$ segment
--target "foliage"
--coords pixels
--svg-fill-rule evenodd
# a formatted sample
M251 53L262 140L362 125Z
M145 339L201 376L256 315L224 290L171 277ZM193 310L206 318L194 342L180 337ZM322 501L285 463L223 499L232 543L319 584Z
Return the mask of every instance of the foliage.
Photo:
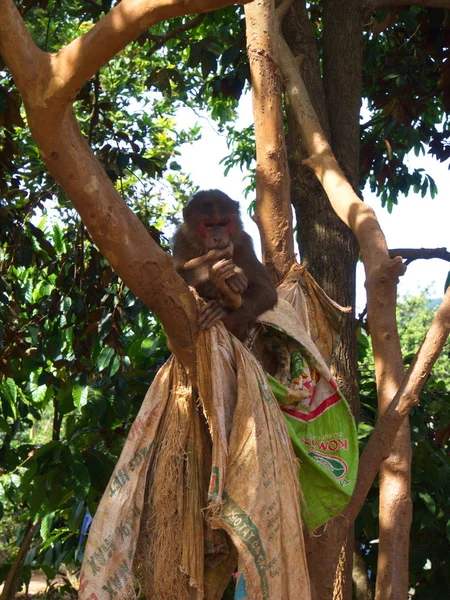
M120 283L105 260L88 240L81 227L56 223L48 227L45 217L38 226L29 223L20 231L21 241L28 243L27 252L19 252L10 242L8 228L3 241L2 298L3 347L0 352L0 383L2 444L0 448L1 496L7 515L16 517L18 527L29 519L42 519L38 540L33 547L31 560L50 575L57 572L61 563L73 564L79 550L79 530L86 508L94 513L143 396L155 373L167 355L164 332L149 311Z
M0 580L4 579L30 521L41 520L21 573L25 581L33 568L40 567L51 578L63 564L78 564L81 554L80 527L87 508L94 513L132 422L153 376L167 356L164 331L145 306L126 289L94 246L63 192L45 171L26 124L21 104L10 75L0 67L0 396L0 507L4 513L0 534L1 567ZM185 132L175 128L174 108L162 93L149 92L145 77L151 66L137 44L129 47L81 90L74 105L81 127L112 181L154 237L165 248L180 202L193 191L189 178L181 172L176 160L180 145L198 137L198 127ZM87 28L85 2L26 3L25 13L32 34L43 48L56 49Z
M450 86L448 56L450 29L449 11L437 8L408 7L402 9L398 7L378 12L375 19L368 27L366 33L363 76L364 94L367 100L371 118L362 126L361 159L362 185L368 179L372 191L380 195L382 204L390 210L397 203L399 192L407 196L411 189L423 196L429 191L433 198L437 191L433 180L422 168L410 172L405 163L405 156L412 150L418 155L428 152L442 162L450 157L450 135L448 117L450 106Z
M447 342L444 352L438 360L420 397L420 404L411 412L410 419L413 451L412 476L413 523L411 531L410 582L416 598L429 600L443 597L450 583L449 553L450 549L450 512L448 501L450 490L450 393L449 361L450 342ZM417 296L407 296L398 305L398 320L401 343L406 369L417 351L437 309L437 301L432 302L425 291ZM360 386L362 417L359 427L359 436L363 446L372 431L377 417L377 404L373 362L368 337L361 332L359 347L360 353ZM356 536L362 546L367 568L373 581L376 577L377 557L378 519L378 490L375 484L356 523Z

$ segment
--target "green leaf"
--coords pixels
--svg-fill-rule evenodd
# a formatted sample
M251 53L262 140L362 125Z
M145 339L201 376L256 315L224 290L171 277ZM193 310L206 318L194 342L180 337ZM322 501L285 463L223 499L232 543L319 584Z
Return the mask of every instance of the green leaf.
M120 357L117 355L115 355L112 363L110 369L110 377L112 377L116 374L119 369L121 365Z
M45 540L49 537L53 521L53 513L47 513L49 514L45 515L41 522L40 530L40 534L43 541L45 542Z
M17 387L15 381L11 378L7 378L1 385L1 391L12 407L16 403L17 399Z
M109 346L105 346L101 351L97 361L98 369L101 371L105 369L109 364L115 353L115 352L113 348Z
M204 51L201 55L201 64L202 76L206 79L210 72L216 72L217 66L217 58L213 53L208 51Z
M64 238L63 233L59 225L56 223L53 228L53 232L52 236L55 249L58 253L61 253L64 249Z
M123 172L127 166L129 162L129 155L122 152L118 152L116 159L116 163L118 167L120 172Z
M80 408L86 405L88 398L89 390L89 386L74 386L72 393L73 400L76 407Z
M436 510L436 504L434 500L428 493L420 492L419 491L419 496L424 502L426 506L430 513L435 514Z
M85 509L85 504L84 500L80 500L80 501L75 503L71 508L69 514L68 522L72 529L74 528L78 533L79 529L79 525L78 522Z
M227 49L222 55L221 60L221 64L223 68L227 67L238 58L240 51L240 47L236 44Z

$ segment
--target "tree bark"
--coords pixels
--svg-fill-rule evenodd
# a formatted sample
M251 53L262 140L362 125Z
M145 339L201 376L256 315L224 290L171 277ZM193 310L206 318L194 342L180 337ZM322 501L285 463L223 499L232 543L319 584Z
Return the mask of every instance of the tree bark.
M322 85L316 42L304 3L296 0L283 23L283 30L286 40L294 55L302 58L300 69L321 125L329 139L340 164L357 190L359 179L359 113L361 93L362 55L362 22L359 0L343 2L324 2L323 22L324 84ZM304 147L299 145L299 126L288 100L288 144L292 182L292 197L297 216L299 245L303 264L331 297L342 305L355 307L355 284L358 247L353 233L337 216L330 206L328 199L315 176L302 162L307 156ZM336 350L332 366L334 374L356 417L359 412L359 399L357 383L357 353L354 310L345 319L340 342ZM351 552L346 555L350 564L347 570L345 555L341 555L338 568L343 570L334 578L336 555L329 544L322 545L312 538L311 543L316 550L311 552L311 577L317 570L318 597L325 597L325 589L330 590L334 580L340 582L337 598L349 597L351 565ZM348 527L337 521L330 524L330 528ZM346 542L346 547L352 546L351 542Z
M368 314L372 335L378 391L381 413L399 388L403 374L403 368L395 315L397 278L405 270L399 259L390 260L385 240L374 213L370 207L364 205L354 192L334 156L310 100L296 62L281 34L278 39L278 57L281 69L286 81L286 88L298 121L303 141L309 156L305 163L312 168L325 190L335 212L353 231L361 247L361 253L366 273L368 300ZM397 574L395 578L391 577L398 593L403 599L407 594L407 563L405 563L403 549L398 553L393 552L393 547L387 550L393 562L388 565L394 569L389 575ZM398 478L406 491L401 498L402 513L406 515L408 510L408 484L404 477L410 463L404 443L396 452L396 457L406 457L405 462L401 465L402 472ZM287 1L279 12L281 14L291 2ZM402 535L402 543L407 545L407 536ZM385 536L387 542L393 539ZM401 466L397 462L397 470ZM408 526L405 518L406 531Z
M391 6L395 7L404 6L410 6L415 5L429 7L435 7L450 8L450 0L362 0L362 6L363 10L373 11L379 8Z
M29 521L17 554L6 578L2 592L0 596L0 600L14 600L18 591L19 587L21 572L24 562L32 541L34 535L41 521L39 518L36 522Z
M295 260L293 240L292 213L290 198L290 182L283 126L283 116L281 98L281 79L274 57L275 50L273 46L274 18L274 0L264 0L246 5L245 10L247 38L247 49L251 73L253 112L255 127L256 153L256 184L257 198L255 219L260 231L263 260L275 283L280 281L287 272Z

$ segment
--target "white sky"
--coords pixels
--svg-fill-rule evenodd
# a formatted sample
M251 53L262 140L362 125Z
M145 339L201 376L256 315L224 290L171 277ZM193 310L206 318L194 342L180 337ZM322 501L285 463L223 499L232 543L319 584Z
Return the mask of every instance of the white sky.
M445 247L450 251L450 172L447 163L443 164L431 158L411 156L408 160L410 166L421 167L434 178L438 189L438 195L433 201L429 195L424 198L412 192L406 197L400 197L398 205L394 207L391 214L381 207L380 200L367 191L364 195L364 200L374 208L390 248L428 248ZM235 167L225 178L220 160L229 153L225 136L217 134L214 124L206 118L199 117L192 110L183 108L178 113L179 123L186 127L197 122L202 125L203 131L201 140L182 149L182 156L177 159L184 171L191 174L193 182L202 189L219 188L236 200L240 201L246 230L254 237L256 250L260 244L256 225L245 215L248 204L242 192L246 186L244 179L245 174ZM398 289L400 295L419 292L429 286L431 297L442 297L447 274L450 269L450 263L437 259L415 261L409 265L406 273L401 279ZM239 129L252 123L251 98L248 93L242 100L237 125ZM364 276L362 265L358 265L357 310L361 310L365 304Z

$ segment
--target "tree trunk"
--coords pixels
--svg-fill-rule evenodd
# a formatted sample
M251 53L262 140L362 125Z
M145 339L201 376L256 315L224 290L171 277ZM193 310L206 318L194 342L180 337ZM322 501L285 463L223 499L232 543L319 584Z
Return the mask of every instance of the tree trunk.
M34 535L40 523L40 519L34 522L29 521L22 541L18 550L17 555L10 569L6 578L2 592L0 596L0 600L14 600L19 588L20 578L23 565Z
M341 166L356 191L359 179L359 110L361 94L362 47L361 19L356 0L340 2L346 7L329 7L326 1L324 8L324 55L330 63L324 70L325 93L322 85L315 37L303 2L295 1L282 29L294 55L303 57L301 65L302 74L318 116ZM352 232L338 217L331 207L327 197L314 174L301 161L307 157L304 147L298 142L301 138L297 122L288 104L288 128L287 143L292 187L291 192L297 218L298 240L302 262L331 298L344 306L355 306L355 276L358 245ZM323 545L313 541L309 556L311 577L317 580L313 586L319 599L332 598L336 561L339 570L336 580L341 582L336 598L348 598L349 583L345 583L351 570L351 552L338 561L339 552L328 543ZM357 353L354 311L345 319L340 342L336 350L332 366L334 374L356 417L359 412L357 377ZM347 528L346 524L337 521L328 525L332 528ZM339 33L335 32L336 14L339 14ZM345 547L354 545L347 541Z
M269 0L259 3L251 3L245 6L247 42L247 49L251 74L253 109L255 128L256 158L256 187L257 197L255 219L260 231L263 261L274 282L278 283L286 274L295 260L290 193L290 184L286 145L284 136L281 85L281 77L277 66L273 58L275 52L273 44L274 36L274 0Z

